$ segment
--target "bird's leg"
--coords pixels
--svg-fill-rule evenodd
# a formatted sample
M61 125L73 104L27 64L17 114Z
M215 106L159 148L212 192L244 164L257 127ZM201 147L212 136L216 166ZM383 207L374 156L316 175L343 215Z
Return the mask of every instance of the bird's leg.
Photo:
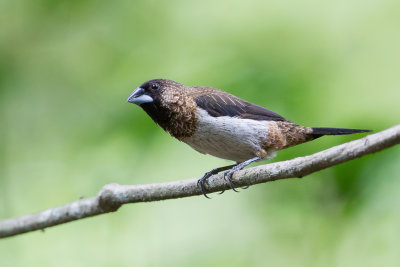
M239 164L232 164L234 165L225 166L217 168L215 168L208 172L204 174L202 178L199 179L197 183L201 190L203 194L206 198L209 198L206 193L206 189L205 188L204 183L207 179L213 175L226 170L231 169Z
M235 191L234 185L232 179L233 173L239 170L241 170L245 167L258 160L262 159L262 157L257 157L259 156L255 157L240 163L234 166L228 171L224 173L224 177L228 182L232 190L234 190L235 192L239 192L236 190ZM247 187L249 186L245 187L243 188L245 189L249 188Z

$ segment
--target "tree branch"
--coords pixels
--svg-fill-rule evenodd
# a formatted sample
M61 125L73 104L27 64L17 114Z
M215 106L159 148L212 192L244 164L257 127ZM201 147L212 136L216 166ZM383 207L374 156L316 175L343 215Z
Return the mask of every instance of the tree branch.
M15 218L7 219L0 221L0 238L12 236L49 227L84 218L115 211L123 204L154 201L186 197L202 194L197 184L197 178L179 181L140 185L128 185L110 184L103 187L96 197L76 201L66 205L50 209L37 213ZM236 172L232 178L237 186L244 186L289 178L302 177L311 173L372 153L377 152L400 143L400 124L386 130L340 145L328 149L308 156L296 158L291 160L262 165ZM223 178L223 173L211 177L206 183L208 192L213 192L230 189L228 185Z

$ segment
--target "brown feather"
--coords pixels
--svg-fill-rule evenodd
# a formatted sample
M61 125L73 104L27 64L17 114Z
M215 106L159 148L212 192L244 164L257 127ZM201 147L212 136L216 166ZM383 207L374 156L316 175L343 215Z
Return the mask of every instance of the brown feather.
M271 122L269 125L269 129L268 136L266 140L263 144L263 148L267 150L279 150L313 140L314 138L312 135L312 128L308 127L301 126L288 121L283 122L280 121L276 122Z
M197 128L197 119L196 104L193 99L193 98L188 95L187 87L179 83L173 81L162 79L157 79L146 82L140 86L149 90L154 101L153 103L146 103L141 106L157 124L161 126L166 131L170 133L174 137L180 139L193 135ZM156 83L160 85L160 90L154 90L150 92L150 84L153 84Z

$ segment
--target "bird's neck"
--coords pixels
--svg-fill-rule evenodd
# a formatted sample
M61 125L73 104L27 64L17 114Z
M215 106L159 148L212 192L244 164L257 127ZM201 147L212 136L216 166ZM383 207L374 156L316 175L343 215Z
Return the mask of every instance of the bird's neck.
M195 103L188 105L181 102L177 102L175 103L167 103L167 105L158 105L152 104L146 105L142 105L142 107L145 111L153 120L155 122L162 127L165 131L169 132L172 136L180 140L185 137L189 137L193 135L197 129L197 114L195 108Z

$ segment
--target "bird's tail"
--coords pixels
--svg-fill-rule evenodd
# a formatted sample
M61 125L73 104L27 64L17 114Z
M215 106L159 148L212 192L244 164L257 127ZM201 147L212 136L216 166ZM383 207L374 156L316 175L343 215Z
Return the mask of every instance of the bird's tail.
M357 129L337 128L331 128L319 127L315 127L317 128L312 128L312 133L311 135L315 138L317 138L326 135L346 135L350 134L367 132L371 132L371 130L361 129Z

